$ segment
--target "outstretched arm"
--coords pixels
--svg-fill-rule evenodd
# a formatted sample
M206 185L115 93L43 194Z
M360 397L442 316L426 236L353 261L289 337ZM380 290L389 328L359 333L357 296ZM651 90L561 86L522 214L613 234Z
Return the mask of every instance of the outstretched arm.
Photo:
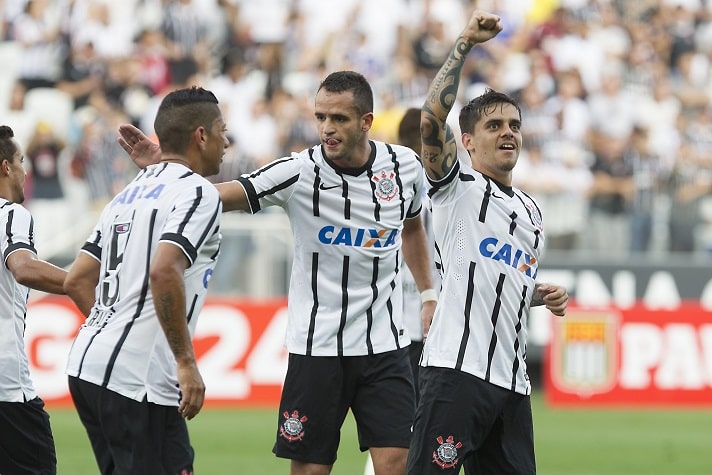
M143 169L150 165L158 163L161 158L161 147L144 134L141 130L130 124L121 124L119 127L119 136L117 140L119 144L127 153L135 164ZM237 210L248 211L250 210L248 199L244 189L242 185L236 181L227 181L227 182L216 184L221 199L223 203L223 211L225 212Z
M475 44L485 42L498 34L502 29L498 16L481 11L475 11L469 20L467 25L458 38L449 56L430 85L421 114L421 128L422 146L421 157L426 171L430 179L439 180L445 177L456 163L457 159L457 143L453 132L446 122L447 117L453 106L456 99L461 77L461 73L468 53Z

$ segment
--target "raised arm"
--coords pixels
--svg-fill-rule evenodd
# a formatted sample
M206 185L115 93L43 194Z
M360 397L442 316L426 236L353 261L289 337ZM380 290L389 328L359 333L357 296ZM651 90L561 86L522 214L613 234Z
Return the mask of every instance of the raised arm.
M421 129L422 145L421 158L429 178L433 180L439 180L445 177L456 163L457 159L457 139L446 121L456 99L461 77L461 73L468 53L475 44L482 43L496 36L502 29L498 16L482 11L474 11L467 25L458 38L446 61L440 69L430 86L421 113Z

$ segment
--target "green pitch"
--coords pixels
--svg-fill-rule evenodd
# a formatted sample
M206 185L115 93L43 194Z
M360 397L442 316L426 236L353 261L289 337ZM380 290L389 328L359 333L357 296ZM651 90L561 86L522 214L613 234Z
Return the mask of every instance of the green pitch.
M545 475L630 475L635 474L678 475L712 474L712 410L596 410L552 409L545 404L540 394L534 394L533 405L538 473ZM289 470L289 462L275 457L271 452L276 426L276 409L232 410L206 409L188 424L196 454L196 475L286 475ZM57 447L59 475L96 475L97 471L86 435L74 410L51 410L51 419ZM350 415L342 432L340 450L332 475L362 475L366 455L359 452L353 420Z

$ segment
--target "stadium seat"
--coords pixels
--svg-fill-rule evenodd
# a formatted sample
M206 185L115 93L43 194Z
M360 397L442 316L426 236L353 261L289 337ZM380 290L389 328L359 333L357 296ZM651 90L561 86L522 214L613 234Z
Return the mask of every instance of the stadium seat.
M74 103L72 97L68 94L62 91L52 88L36 88L28 91L25 97L25 109L33 112L37 121L43 121L49 123L55 132L61 137L67 137L69 132L69 127L71 118L74 108Z

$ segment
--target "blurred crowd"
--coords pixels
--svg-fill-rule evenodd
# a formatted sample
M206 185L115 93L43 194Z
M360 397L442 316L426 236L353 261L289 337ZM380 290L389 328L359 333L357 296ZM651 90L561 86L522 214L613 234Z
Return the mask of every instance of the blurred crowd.
M218 179L228 179L318 142L312 113L314 92L327 71L357 69L371 80L376 98L372 138L395 142L398 122L406 108L421 105L428 86L474 7L501 15L505 31L470 55L459 105L490 87L513 95L521 101L525 149L515 172L515 185L535 196L543 207L550 250L619 253L711 252L712 242L712 1L706 0L131 0L4 0L2 5L0 104L2 122L14 128L32 168L29 204L41 228L57 229L57 219L72 220L85 203L98 210L136 171L116 142L117 124L130 121L150 135L156 109L165 92L195 83L213 91L223 106L232 144ZM458 130L456 113L451 115L453 129Z

